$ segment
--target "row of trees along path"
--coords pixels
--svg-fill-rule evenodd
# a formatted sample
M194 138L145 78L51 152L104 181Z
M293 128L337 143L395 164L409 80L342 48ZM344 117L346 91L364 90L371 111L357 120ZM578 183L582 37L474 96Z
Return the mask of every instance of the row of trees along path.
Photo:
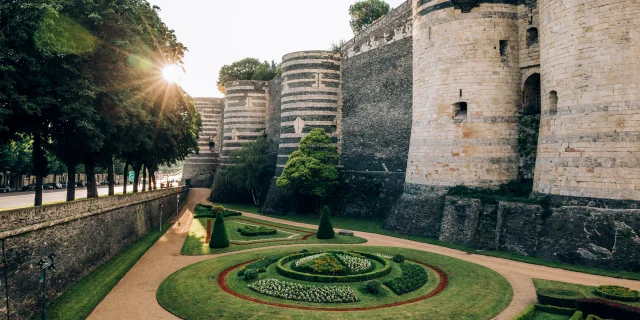
M160 166L174 163L197 151L197 138L201 125L201 121L192 101L178 85L163 80L162 67L169 65L181 65L186 48L160 19L158 15L159 8L144 1L131 0L111 1L85 0L58 0L48 1L21 0L0 2L0 144L5 145L26 140L31 148L32 167L31 172L36 178L35 206L42 204L42 180L49 172L51 168L47 153L51 153L65 165L68 174L67 201L75 200L75 172L77 164L83 165L86 173L88 198L98 197L94 172L98 166L108 168L109 196L114 194L114 161L124 162L125 177L131 167L135 173L133 190L137 193L139 173L148 174L154 187L154 173Z

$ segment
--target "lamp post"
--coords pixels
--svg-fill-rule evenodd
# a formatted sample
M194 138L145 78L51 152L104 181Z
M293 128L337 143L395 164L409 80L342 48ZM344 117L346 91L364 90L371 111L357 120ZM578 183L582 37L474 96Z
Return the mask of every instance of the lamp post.
M179 200L180 196L181 195L177 194L177 198L176 211L176 217L178 216L179 206Z
M160 232L162 232L162 216L163 202L161 202L160 205L160 224L159 222L160 226Z
M42 256L38 264L40 265L40 269L42 273L43 286L42 297L42 320L46 320L46 296L47 274L47 270L52 270L56 268L55 259L56 254L52 251L48 256L49 260L48 263Z

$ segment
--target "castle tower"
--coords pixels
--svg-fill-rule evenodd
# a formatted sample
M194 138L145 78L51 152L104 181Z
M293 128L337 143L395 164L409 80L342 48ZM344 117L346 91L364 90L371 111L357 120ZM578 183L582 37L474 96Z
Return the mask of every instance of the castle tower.
M518 28L517 1L501 1L494 3L467 0L437 1L413 0L414 25L413 30L413 113L412 130L406 177L406 184L413 185L448 187L458 185L494 187L517 178L518 170L517 139L517 116L520 97L520 77L518 57Z
M242 80L225 83L225 103L223 119L224 128L221 158L221 164L224 165L228 163L231 153L235 150L240 150L244 144L255 141L259 137L265 135L266 123L267 95L266 93L267 83L263 81Z
M340 83L341 79L340 72L340 54L325 51L304 51L284 55L282 65L282 72L283 86L281 98L281 123L276 176L280 175L290 154L297 149L303 136L315 128L323 128L338 144L340 133L340 114L341 100Z
M221 138L223 99L215 98L194 98L195 106L196 110L200 113L202 122L202 130L200 133L198 143L200 153L191 155L185 160L183 172L183 178L191 180L191 186L209 188L213 180L214 174L219 165L219 156L221 148Z
M620 0L604 1L570 0L537 0L540 13L540 31L542 114L539 143L534 182L534 191L550 194L569 196L640 200L640 44L640 2Z

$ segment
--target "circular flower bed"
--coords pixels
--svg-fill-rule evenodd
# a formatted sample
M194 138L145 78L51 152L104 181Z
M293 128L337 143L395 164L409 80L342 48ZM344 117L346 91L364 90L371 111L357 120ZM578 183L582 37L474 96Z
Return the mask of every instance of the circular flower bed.
M349 252L341 251L327 251L325 252L310 252L295 254L283 257L276 264L276 269L279 274L285 277L293 279L314 282L326 283L357 282L375 279L388 275L391 271L391 262L384 258L374 254L353 251Z
M594 293L604 298L621 301L629 301L633 302L636 301L640 301L640 292L625 287L610 285L605 285L597 287L594 291Z

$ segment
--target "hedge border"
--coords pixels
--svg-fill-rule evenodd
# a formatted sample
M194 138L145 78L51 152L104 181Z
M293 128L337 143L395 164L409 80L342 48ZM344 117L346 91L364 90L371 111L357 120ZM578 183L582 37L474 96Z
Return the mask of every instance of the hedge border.
M513 318L512 320L529 320L533 318L535 311L536 306L534 305L530 305L522 312Z
M624 319L640 319L640 308L614 301L598 298L588 298L584 299L580 299L576 300L576 309L583 312L585 314L592 314L597 315L603 318Z
M557 295L550 293L544 292L544 290L537 290L536 293L539 304L545 305L549 305L568 308L575 308L576 300L578 299L587 298L583 295L578 295L570 297L571 296L563 296ZM576 291L577 294L581 294L580 293Z
M244 229L248 226L246 226L242 228L238 228L237 230L241 235L250 237L254 236L269 235L273 235L277 234L277 230L274 228L268 228L264 227L266 231L257 231L255 232L251 231L247 231Z
M539 304L535 304L529 306L522 312L511 320L529 320L533 319L536 311L541 311L553 314L571 316L570 320L583 320L583 313L575 308L565 308L556 306Z
M639 291L631 290L636 293L636 297L621 296L605 292L600 289L604 286L600 286L595 288L593 292L597 295L604 298L612 300L622 301L629 302L633 302L640 301L640 295ZM618 287L623 288L625 287L615 286Z
M243 295L232 290L231 289L226 282L226 279L232 271L259 259L255 259L227 268L221 272L218 277L218 284L223 291L236 297L247 301L278 307L293 309L322 311L333 312L341 312L362 311L380 309L404 305L422 301L440 294L448 285L448 277L443 271L435 267L419 261L411 261L429 268L435 271L440 276L440 282L437 288L424 296L410 300L370 307L360 307L356 308L352 307L348 308L326 308L299 306L273 302L261 300L256 298Z
M291 255L281 258L276 264L276 269L279 274L286 277L297 280L325 283L343 283L358 282L376 279L388 275L391 271L391 262L385 259L372 254L354 251L350 251L359 254L384 264L382 268L366 273L354 275L338 276L315 275L299 272L285 266L285 264L297 259L316 254L319 252L310 252ZM337 251L327 251L330 252L339 252Z

